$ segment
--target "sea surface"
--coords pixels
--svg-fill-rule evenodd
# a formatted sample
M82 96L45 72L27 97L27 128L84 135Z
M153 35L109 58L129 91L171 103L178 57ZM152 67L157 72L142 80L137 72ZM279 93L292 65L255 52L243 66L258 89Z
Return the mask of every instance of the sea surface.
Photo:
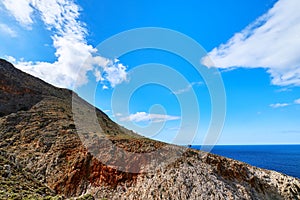
M241 161L257 167L273 170L295 177L300 178L300 145L231 145L218 145L213 147L211 153L219 155ZM200 149L202 146L191 146L195 149Z

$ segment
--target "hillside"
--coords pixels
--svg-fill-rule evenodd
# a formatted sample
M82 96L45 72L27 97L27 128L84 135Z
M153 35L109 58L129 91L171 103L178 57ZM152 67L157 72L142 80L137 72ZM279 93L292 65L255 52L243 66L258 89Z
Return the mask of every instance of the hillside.
M111 199L300 199L300 183L298 179L275 172L257 168L240 162L207 153L166 144L142 137L122 127L110 120L106 114L90 105L71 91L54 87L17 69L11 64L1 58L0 63L0 171L2 177L0 185L0 199L18 199L27 197L37 199L78 197L85 194L90 194L96 199L106 198ZM92 113L96 114L97 122L89 119ZM99 123L101 130L97 127Z

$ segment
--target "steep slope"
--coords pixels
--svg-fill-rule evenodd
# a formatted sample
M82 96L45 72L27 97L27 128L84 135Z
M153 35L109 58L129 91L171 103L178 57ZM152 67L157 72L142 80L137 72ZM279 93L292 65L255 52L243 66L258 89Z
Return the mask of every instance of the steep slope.
M137 180L137 184L120 196L114 199L268 199L272 200L279 199L299 199L300 195L299 180L276 172L261 169L247 165L247 164L210 154L190 151L171 165L156 172L141 176Z
M23 198L32 199L39 199L52 197L56 195L55 192L38 181L37 181L31 173L25 171L21 165L16 161L16 156L11 154L7 154L7 152L0 150L0 178L1 176L0 183L0 199L25 199ZM56 196L58 200L60 196Z
M50 188L45 191L44 195L54 195L59 194L68 197L80 196L85 193L92 193L96 199L106 198L111 199L239 199L300 199L300 183L298 179L275 172L256 168L243 163L207 153L170 145L148 139L137 135L113 122L101 111L96 109L68 90L54 87L15 68L9 63L4 60L0 60L0 150L7 155L14 155L23 172L32 177L33 182L43 186L31 186ZM90 123L89 116L95 111L97 118L97 124L100 124L101 129L94 128L94 123ZM1 174L5 174L5 167L14 165L5 162L0 168ZM173 157L177 159L167 165L157 165ZM80 121L88 120L83 126L77 127L76 119ZM17 192L19 183L12 185ZM156 169L148 172L144 167ZM74 107L79 110L74 115ZM121 153L115 149L122 149ZM10 177L5 177L8 182ZM124 168L115 167L120 165ZM144 156L150 154L149 158Z
M72 92L68 90L56 88L38 79L28 75L15 68L9 63L0 59L0 75L1 79L0 94L1 104L0 111L3 115L0 119L0 147L6 151L15 154L22 165L25 166L25 170L33 174L35 178L47 185L58 193L68 196L78 196L82 194L90 184L112 188L116 187L117 183L127 182L130 184L134 178L135 174L121 172L104 165L90 154L82 143L76 132L72 114ZM125 136L132 138L139 138L138 136L114 123L100 110L96 110L101 127L108 137L114 136L114 140L117 142ZM84 101L78 97L77 102Z

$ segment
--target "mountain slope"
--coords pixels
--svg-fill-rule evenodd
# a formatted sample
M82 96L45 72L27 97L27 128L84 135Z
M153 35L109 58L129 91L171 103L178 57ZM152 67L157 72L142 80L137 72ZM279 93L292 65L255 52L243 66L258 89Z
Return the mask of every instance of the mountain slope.
M21 165L17 162L15 155L10 154L0 149L0 178L1 176L0 183L0 199L21 199L25 198L34 199L40 199L45 198L52 197L56 195L55 191L52 190L36 180L32 174L25 171Z
M139 136L113 122L101 111L91 106L71 91L54 87L15 68L10 63L0 59L0 151L6 152L3 159L7 159L7 155L14 155L17 164L39 184L46 188L44 195L62 195L66 197L75 197L89 192L97 199L103 198L116 199L207 199L213 198L222 199L300 199L300 183L298 179L275 172L256 168L240 162L203 152L192 150L155 141ZM175 157L174 162L169 162L165 165L160 165L156 163L164 163L167 159ZM97 123L89 119L94 111L96 115ZM0 169L2 174L6 173L4 166L14 166L10 164L4 164ZM153 171L145 170L148 166L153 167ZM78 122L84 121L83 125L78 128ZM18 184L10 186L17 190ZM96 124L100 124L101 129L97 129ZM11 177L5 177L8 182ZM182 156L176 158L178 153ZM149 158L144 156L150 154ZM74 110L79 110L75 114Z

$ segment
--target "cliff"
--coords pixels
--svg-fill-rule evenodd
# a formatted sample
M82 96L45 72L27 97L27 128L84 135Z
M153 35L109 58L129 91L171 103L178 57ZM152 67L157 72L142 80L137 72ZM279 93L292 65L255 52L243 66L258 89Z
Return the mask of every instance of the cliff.
M0 199L41 198L69 198L89 194L81 198L110 199L300 199L300 180L275 172L257 168L234 160L203 152L166 144L141 137L111 121L105 113L91 106L71 91L54 87L17 69L12 64L0 59ZM96 113L97 123L102 128L99 132L91 125L87 125L86 130L79 130L74 120L83 120L89 117L92 112ZM80 110L74 116L74 106ZM167 165L158 165L167 161ZM168 158L176 158L171 162ZM115 149L122 149L121 153ZM120 166L121 161L122 168L115 166ZM75 105L84 105L79 107Z

